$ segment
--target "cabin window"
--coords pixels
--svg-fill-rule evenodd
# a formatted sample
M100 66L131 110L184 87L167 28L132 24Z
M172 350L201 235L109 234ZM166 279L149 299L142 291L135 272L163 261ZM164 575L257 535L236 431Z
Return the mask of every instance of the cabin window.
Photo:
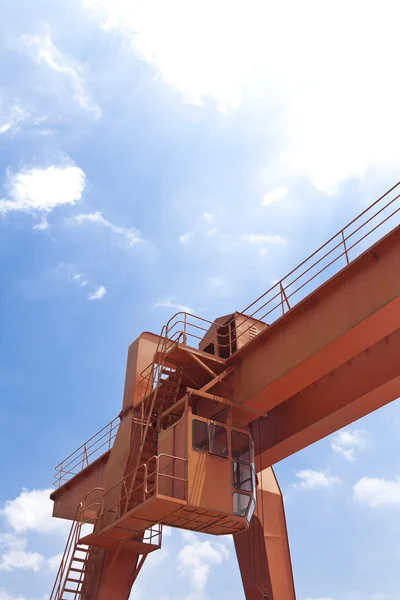
M193 419L192 424L192 445L194 449L204 452L208 452L208 426L206 422L197 419Z
M254 462L252 465L252 476L253 486L253 490L256 490L258 482L258 480L255 471Z
M228 457L228 445L227 432L225 428L221 426L212 424L210 427L210 452L224 457Z
M250 440L249 436L243 433L236 431L232 431L231 436L232 454L232 458L239 461L249 463L250 461Z
M247 464L243 464L238 462L233 462L233 484L235 489L251 492L253 491L253 475L251 466Z
M253 516L256 506L256 502L254 496L251 501L250 507L247 516L247 522L248 520L249 524Z
M245 516L251 499L251 497L245 494L240 493L236 492L233 495L233 507L235 516L241 516L241 517Z

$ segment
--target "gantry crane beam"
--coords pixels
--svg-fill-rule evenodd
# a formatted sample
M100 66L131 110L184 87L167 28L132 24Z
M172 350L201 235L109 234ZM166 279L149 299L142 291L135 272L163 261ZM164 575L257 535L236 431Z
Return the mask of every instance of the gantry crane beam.
M259 419L253 423L253 437L258 439L259 455L256 460L257 469L261 470L294 453L400 397L400 331L397 330L351 360L345 363L313 384L270 411L267 418Z
M235 368L229 380L235 403L263 412L268 416L262 422L261 460L258 469L267 467L378 408L400 396L400 247L400 225L312 293L229 359Z

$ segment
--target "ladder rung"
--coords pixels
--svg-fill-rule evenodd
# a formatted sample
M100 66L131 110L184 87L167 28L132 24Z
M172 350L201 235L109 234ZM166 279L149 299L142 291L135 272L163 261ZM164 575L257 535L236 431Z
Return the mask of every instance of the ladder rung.
M64 592L78 594L76 595L81 595L86 592L82 591L73 589L64 588Z

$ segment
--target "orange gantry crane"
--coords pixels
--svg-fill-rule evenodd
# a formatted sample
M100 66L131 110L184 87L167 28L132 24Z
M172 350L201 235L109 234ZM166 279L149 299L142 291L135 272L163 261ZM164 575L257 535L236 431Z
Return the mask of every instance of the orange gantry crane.
M295 600L295 594L282 497L272 465L400 396L400 182L246 309L211 321L183 313L176 314L163 329L161 335L142 333L129 349L123 405L119 416L56 467L53 516L73 521L50 600L127 600L147 556L161 547L163 525L216 535L233 535L246 600Z

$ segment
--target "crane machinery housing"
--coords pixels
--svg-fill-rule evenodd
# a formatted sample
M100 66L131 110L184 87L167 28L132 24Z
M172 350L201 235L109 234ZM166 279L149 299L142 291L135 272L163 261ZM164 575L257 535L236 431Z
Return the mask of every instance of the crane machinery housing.
M123 403L118 416L56 467L53 516L71 521L71 530L49 600L127 600L147 556L161 548L163 525L215 535L233 535L246 600L295 600L295 593L282 496L272 465L400 396L400 182L386 193L302 263L241 312L234 312L211 321L180 312L165 325L160 335L144 332L129 347Z

